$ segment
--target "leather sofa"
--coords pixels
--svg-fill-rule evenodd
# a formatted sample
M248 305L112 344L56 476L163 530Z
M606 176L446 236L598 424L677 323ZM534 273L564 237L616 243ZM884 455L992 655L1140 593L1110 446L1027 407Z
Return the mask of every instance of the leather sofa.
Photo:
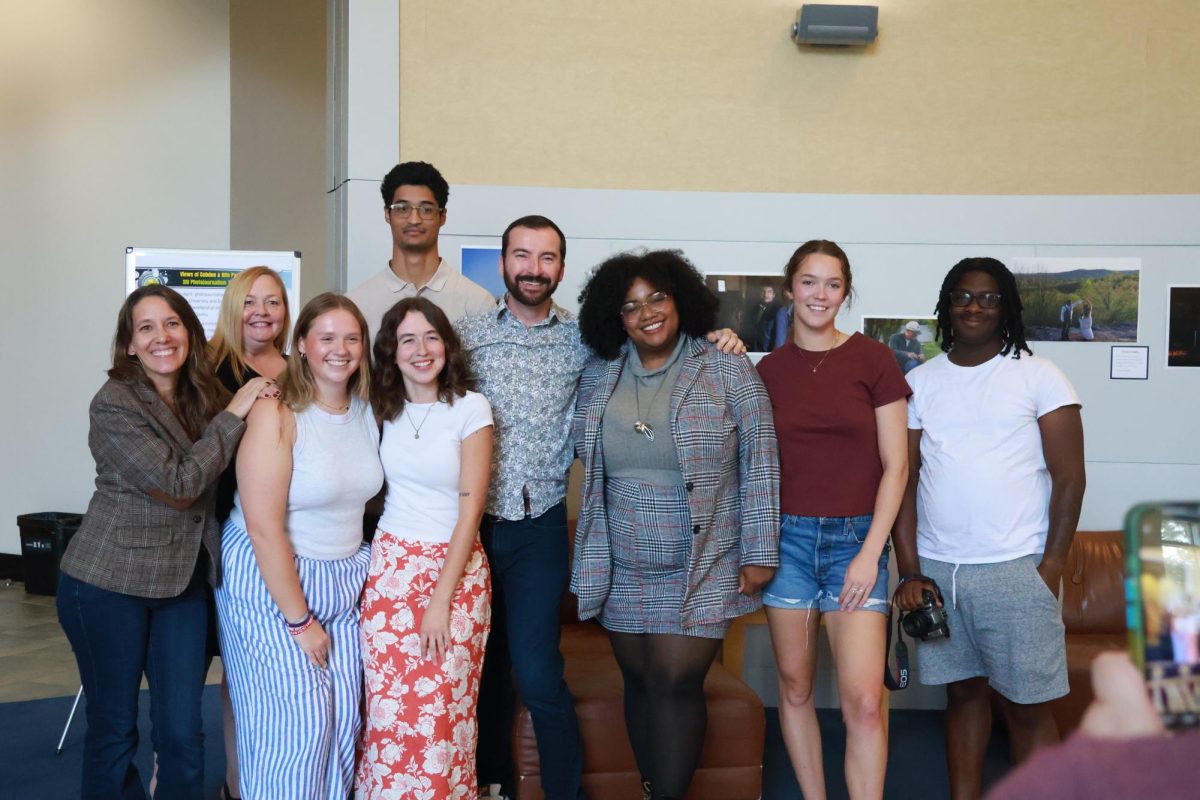
M1063 617L1066 629L1066 646L1070 694L1052 702L1052 708L1060 733L1064 737L1078 726L1084 712L1094 697L1090 673L1091 663L1098 654L1107 650L1124 650L1127 644L1125 619L1123 531L1078 532L1074 538L1062 576L1063 588L1061 594Z
M564 621L561 648L565 661L565 677L574 698L584 749L584 788L590 800L627 800L641 796L640 777L626 731L623 706L623 681L606 633L596 622L579 622L573 595L565 594L561 616ZM752 689L716 662L705 680L708 722L700 764L686 800L753 800L761 797L765 718L762 703ZM511 742L516 775L517 800L541 800L543 796L536 743L529 711L518 701Z

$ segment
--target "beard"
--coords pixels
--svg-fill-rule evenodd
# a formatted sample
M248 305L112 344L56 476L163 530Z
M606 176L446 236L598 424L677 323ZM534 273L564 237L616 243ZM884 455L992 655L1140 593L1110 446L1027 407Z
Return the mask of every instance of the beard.
M512 276L505 272L504 281L506 289L513 298L523 305L531 307L537 306L545 302L553 293L559 283L546 278L535 278L531 276ZM520 282L522 278L538 282L532 287L523 286Z

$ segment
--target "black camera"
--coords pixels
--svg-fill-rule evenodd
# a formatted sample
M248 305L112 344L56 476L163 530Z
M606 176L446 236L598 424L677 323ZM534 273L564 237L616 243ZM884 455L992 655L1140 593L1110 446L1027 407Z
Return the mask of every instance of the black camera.
M945 608L935 605L935 593L927 589L922 592L923 607L902 615L900 622L905 633L914 638L926 641L942 638L949 638L950 634Z

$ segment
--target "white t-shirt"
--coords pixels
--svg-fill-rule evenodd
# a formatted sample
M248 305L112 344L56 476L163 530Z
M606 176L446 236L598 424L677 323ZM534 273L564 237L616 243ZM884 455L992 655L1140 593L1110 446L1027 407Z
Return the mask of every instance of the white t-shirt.
M908 407L908 429L921 430L921 461L917 502L917 544L921 556L954 563L996 563L1043 552L1049 525L1050 476L1045 462L1038 419L1053 410L1081 403L1070 383L1052 362L1026 353L1014 360L1008 353L975 367L956 366L944 354L916 368L905 376L914 392Z
M380 453L387 484L385 507L378 525L380 529L405 539L448 543L459 518L461 450L462 441L480 429L493 424L491 407L484 395L468 391L465 396L456 399L452 406L440 401L432 404L406 403L400 416L384 423ZM417 428L420 436L414 437Z
M340 560L354 555L363 543L362 519L366 502L378 493L384 477L378 454L379 434L370 404L352 396L350 411L341 415L330 414L313 404L296 414L296 438L292 450L293 468L287 497L286 528L294 552L299 556L319 560ZM240 492L235 497L231 520L246 530Z

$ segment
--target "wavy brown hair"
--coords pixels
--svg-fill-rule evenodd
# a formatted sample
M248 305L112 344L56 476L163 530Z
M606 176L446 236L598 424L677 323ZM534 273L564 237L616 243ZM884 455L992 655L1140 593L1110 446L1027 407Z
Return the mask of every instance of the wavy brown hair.
M223 295L218 319L213 338L209 344L210 360L213 370L228 359L233 374L239 383L244 380L247 367L244 357L245 350L243 336L243 316L245 300L258 277L268 276L276 280L284 312L282 328L271 343L281 355L286 347L288 330L290 326L290 311L287 292L281 276L268 266L254 266L241 271L229 281Z
M464 396L470 384L471 378L459 338L445 314L437 305L422 296L400 300L384 315L373 345L374 368L371 395L371 401L378 420L382 422L398 418L408 400L401 371L396 363L397 341L397 329L410 312L420 313L427 320L442 339L445 347L445 363L437 378L439 399L452 406L455 399Z
M191 440L197 440L210 420L223 409L229 398L229 394L209 369L205 333L193 309L181 295L167 286L155 284L138 288L128 296L120 309L112 347L112 366L107 373L110 378L130 384L139 383L154 388L137 357L127 353L133 338L135 325L134 312L138 303L147 298L156 297L162 299L180 319L188 335L188 356L180 370L172 400L175 413Z
M367 345L369 341L368 326L360 310L349 298L334 292L325 292L311 299L303 308L298 316L292 338L292 344L284 373L280 376L281 400L294 411L301 411L316 400L315 382L306 360L301 357L299 343L308 333L316 319L328 312L344 309L354 317L359 327L364 349L358 368L347 384L351 396L356 394L364 401L368 400L371 380L370 361Z

